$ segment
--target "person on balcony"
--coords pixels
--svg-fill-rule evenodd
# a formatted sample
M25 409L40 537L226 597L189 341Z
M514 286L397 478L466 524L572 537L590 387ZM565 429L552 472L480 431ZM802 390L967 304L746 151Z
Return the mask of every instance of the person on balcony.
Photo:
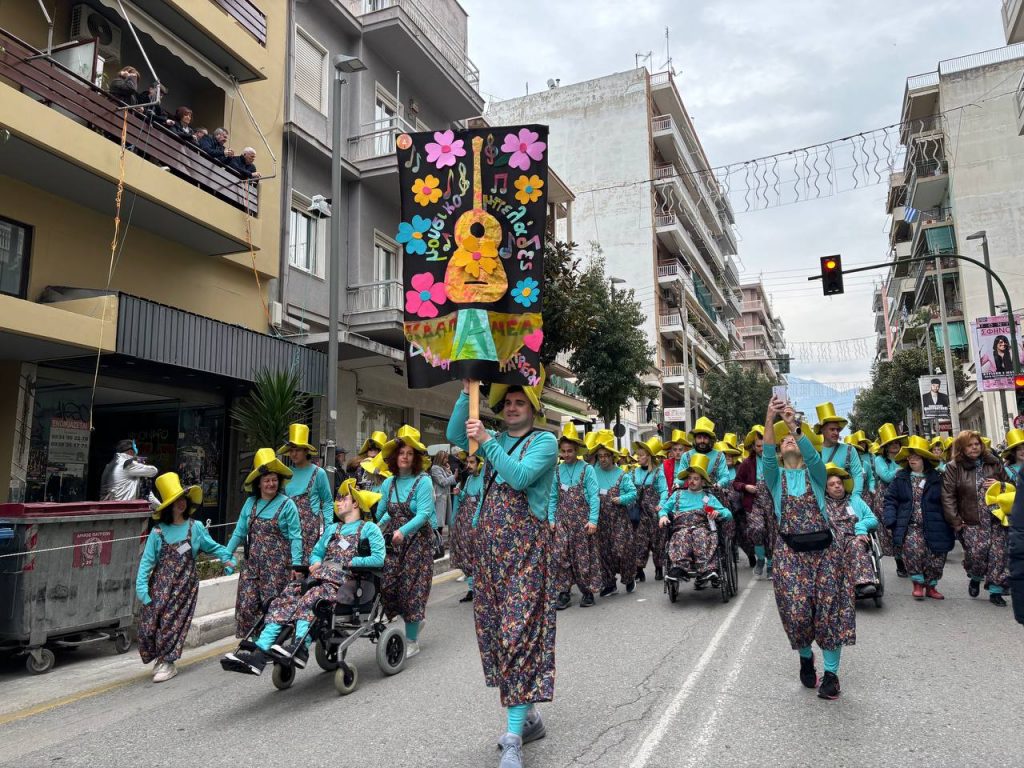
M234 151L227 146L229 134L223 127L216 128L212 135L207 135L197 143L201 149L215 161L226 165L234 155Z
M116 98L125 104L130 106L143 102L138 91L139 72L133 66L126 66L118 73L118 77L114 79L110 82L109 91L110 95Z
M184 141L191 144L197 143L196 133L191 126L193 116L193 112L189 107L181 106L175 110L175 119L174 123L171 127L173 132Z
M244 178L257 180L261 177L254 163L256 152L254 148L250 147L245 147L242 152L241 156L237 156L231 157L227 165Z
M175 118L161 106L160 102L169 92L166 87L158 83L153 83L150 87L140 103L147 104L145 108L146 119L169 128L173 127L175 123Z

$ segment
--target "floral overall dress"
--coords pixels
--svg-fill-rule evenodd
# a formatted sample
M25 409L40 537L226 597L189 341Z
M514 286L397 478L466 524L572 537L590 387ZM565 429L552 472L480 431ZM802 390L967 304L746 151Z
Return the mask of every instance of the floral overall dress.
M253 506L248 535L248 553L240 574L235 609L236 637L244 639L260 620L273 599L281 593L290 579L290 543L281 532L278 523L281 506L270 519L259 519L259 499Z
M171 663L180 658L187 633L197 604L199 580L194 561L191 542L192 524L190 520L184 541L174 544L168 544L159 526L156 530L161 539L159 558L150 579L151 603L141 608L138 636L139 653L144 664L156 659Z
M547 523L538 519L530 509L526 490L518 491L503 482L489 482L495 470L488 464L484 486L486 490L477 525L477 547L474 577L474 615L476 632L487 687L499 687L501 704L506 707L552 700L554 691L556 616L552 561L552 539ZM528 438L519 453L520 461L526 455L533 438Z
M922 501L924 491L921 478L912 477L913 503L911 517L902 546L903 561L908 574L912 576L922 576L925 585L935 585L942 577L947 554L936 554L929 549L924 535Z
M849 584L855 586L874 584L876 579L869 550L865 544L856 538L855 528L858 519L852 508L848 498L837 500L827 497L826 501L829 518L834 534L844 540L845 561Z
M975 525L964 525L958 535L964 551L964 569L970 580L983 581L986 589L993 585L1005 590L1009 583L1008 544L1008 528L1001 525L998 519L991 514L990 508L985 502L984 474L980 469L975 472L976 479L978 514L979 523Z
M718 539L716 533L711 528L706 505L698 509L679 512L674 515L672 521L672 535L668 545L668 555L671 566L681 568L688 572L703 575L715 570Z
M637 559L637 569L642 571L646 566L649 552L656 568L663 568L666 544L667 529L658 526L658 510L660 499L655 487L655 475L659 470L645 470L644 477L638 481L638 470L633 470L633 480L639 494L638 503L640 507L640 521L635 531Z
M611 500L619 496L622 479L626 474L622 472L615 484L607 493L600 497L599 529L598 534L602 565L602 580L607 587L615 584L617 574L625 585L634 581L636 574L636 541L633 527L628 515L627 508Z
M590 508L584 491L585 464L577 482L566 486L561 483L561 469L569 465L563 465L557 469L554 482L558 485L555 520L554 557L553 561L555 593L569 593L574 583L583 595L600 591L602 581L601 560L597 534L587 535L585 528L589 521ZM575 465L584 465L580 460Z
M308 563L310 555L323 532L324 524L323 515L314 512L310 495L318 476L319 468L315 467L308 484L303 492L291 497L297 508L303 544L303 562Z
M399 616L408 622L417 622L425 619L425 610L431 587L433 572L433 543L431 527L428 521L418 531L404 538L402 543L386 556L381 587L383 605L389 620ZM410 502L415 496L417 487L424 477L420 475L414 482L405 501L399 501L397 494L397 480L391 485L387 505L387 513L390 517L382 532L386 541L390 541L393 534L414 517Z
M473 519L477 510L479 499L478 495L468 495L461 501L452 529L450 544L450 568L459 569L468 577L472 577L473 563L473 558L475 547L475 530L473 526Z
M830 546L822 551L797 552L790 548L781 534L793 535L821 530L828 525L819 507L813 489L809 471L804 469L806 488L804 495L795 497L788 494L787 470L781 469L781 513L773 556L773 584L776 601L782 623L793 650L808 646L815 642L824 650L832 650L841 646L854 644L856 619L854 593L847 579L843 535L835 535Z
M876 518L879 522L876 532L882 555L887 556L896 556L896 552L891 529L884 524L884 502L890 482L885 482L876 476L876 485L873 510Z

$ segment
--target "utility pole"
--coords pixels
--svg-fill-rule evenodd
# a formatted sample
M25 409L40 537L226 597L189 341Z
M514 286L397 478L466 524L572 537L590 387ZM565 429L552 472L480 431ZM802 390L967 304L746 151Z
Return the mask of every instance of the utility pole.
M927 361L928 367L928 372L929 376L934 375L935 371L931 346L931 340L930 325L926 338ZM931 431L933 435L938 434L939 430L937 428L937 420L933 419L930 419L931 425Z
M692 422L691 415L691 396L690 392L691 378L691 374L689 362L690 352L688 335L688 311L684 292L682 299L681 319L683 332L683 364L685 377L684 380L684 405L686 418L684 425L684 429L689 429ZM693 379L696 380L695 374Z
M987 231L983 230L966 237L967 240L981 239L983 260L986 269L990 269L990 263ZM1004 433L1011 428L1005 391L999 391L998 396ZM990 273L986 273L986 281L990 316L995 316L996 312L993 285ZM1012 323L1016 320L1011 317L1008 322Z
M958 397L956 389L952 357L951 344L948 328L944 290L942 282L941 263L941 256L936 256L934 260L936 272L936 287L939 303L941 328L942 328L944 360L950 396L950 411L953 434L960 434L960 428ZM930 348L930 327L928 343Z

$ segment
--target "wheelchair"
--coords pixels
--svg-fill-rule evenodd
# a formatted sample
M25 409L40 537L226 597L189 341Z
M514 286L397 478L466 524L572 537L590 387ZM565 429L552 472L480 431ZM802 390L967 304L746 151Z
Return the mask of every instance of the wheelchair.
M868 600L873 600L875 607L880 608L882 607L885 588L885 580L882 565L882 553L881 546L876 530L869 531L870 550L872 566L875 576L874 586L876 592L872 595L856 595L855 601Z
M724 525L717 524L715 520L709 519L709 524L717 539L716 553L715 558L717 572L719 576L717 586L723 603L727 603L738 591L738 568L733 543ZM673 604L678 601L681 579L670 575L670 567L666 572L663 582L663 590ZM670 563L669 552L672 535L666 537L665 563ZM672 529L673 536L677 529L673 524ZM688 577L682 580L688 581Z

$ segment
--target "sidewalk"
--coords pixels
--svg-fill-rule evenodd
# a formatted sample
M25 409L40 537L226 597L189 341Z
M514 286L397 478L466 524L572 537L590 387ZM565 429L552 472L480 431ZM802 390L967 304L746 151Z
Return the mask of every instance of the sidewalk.
M66 704L136 682L148 680L152 677L152 665L142 666L136 644L125 654L116 654L110 641L82 647L78 650L57 652L57 664L52 671L44 675L32 675L26 671L23 656L0 660L0 684L4 693L0 699L0 725L25 718ZM177 665L181 668L211 659L232 649L238 643L233 636L195 648L186 650ZM452 581L462 573L457 570L448 570L435 576L432 583L436 585Z

